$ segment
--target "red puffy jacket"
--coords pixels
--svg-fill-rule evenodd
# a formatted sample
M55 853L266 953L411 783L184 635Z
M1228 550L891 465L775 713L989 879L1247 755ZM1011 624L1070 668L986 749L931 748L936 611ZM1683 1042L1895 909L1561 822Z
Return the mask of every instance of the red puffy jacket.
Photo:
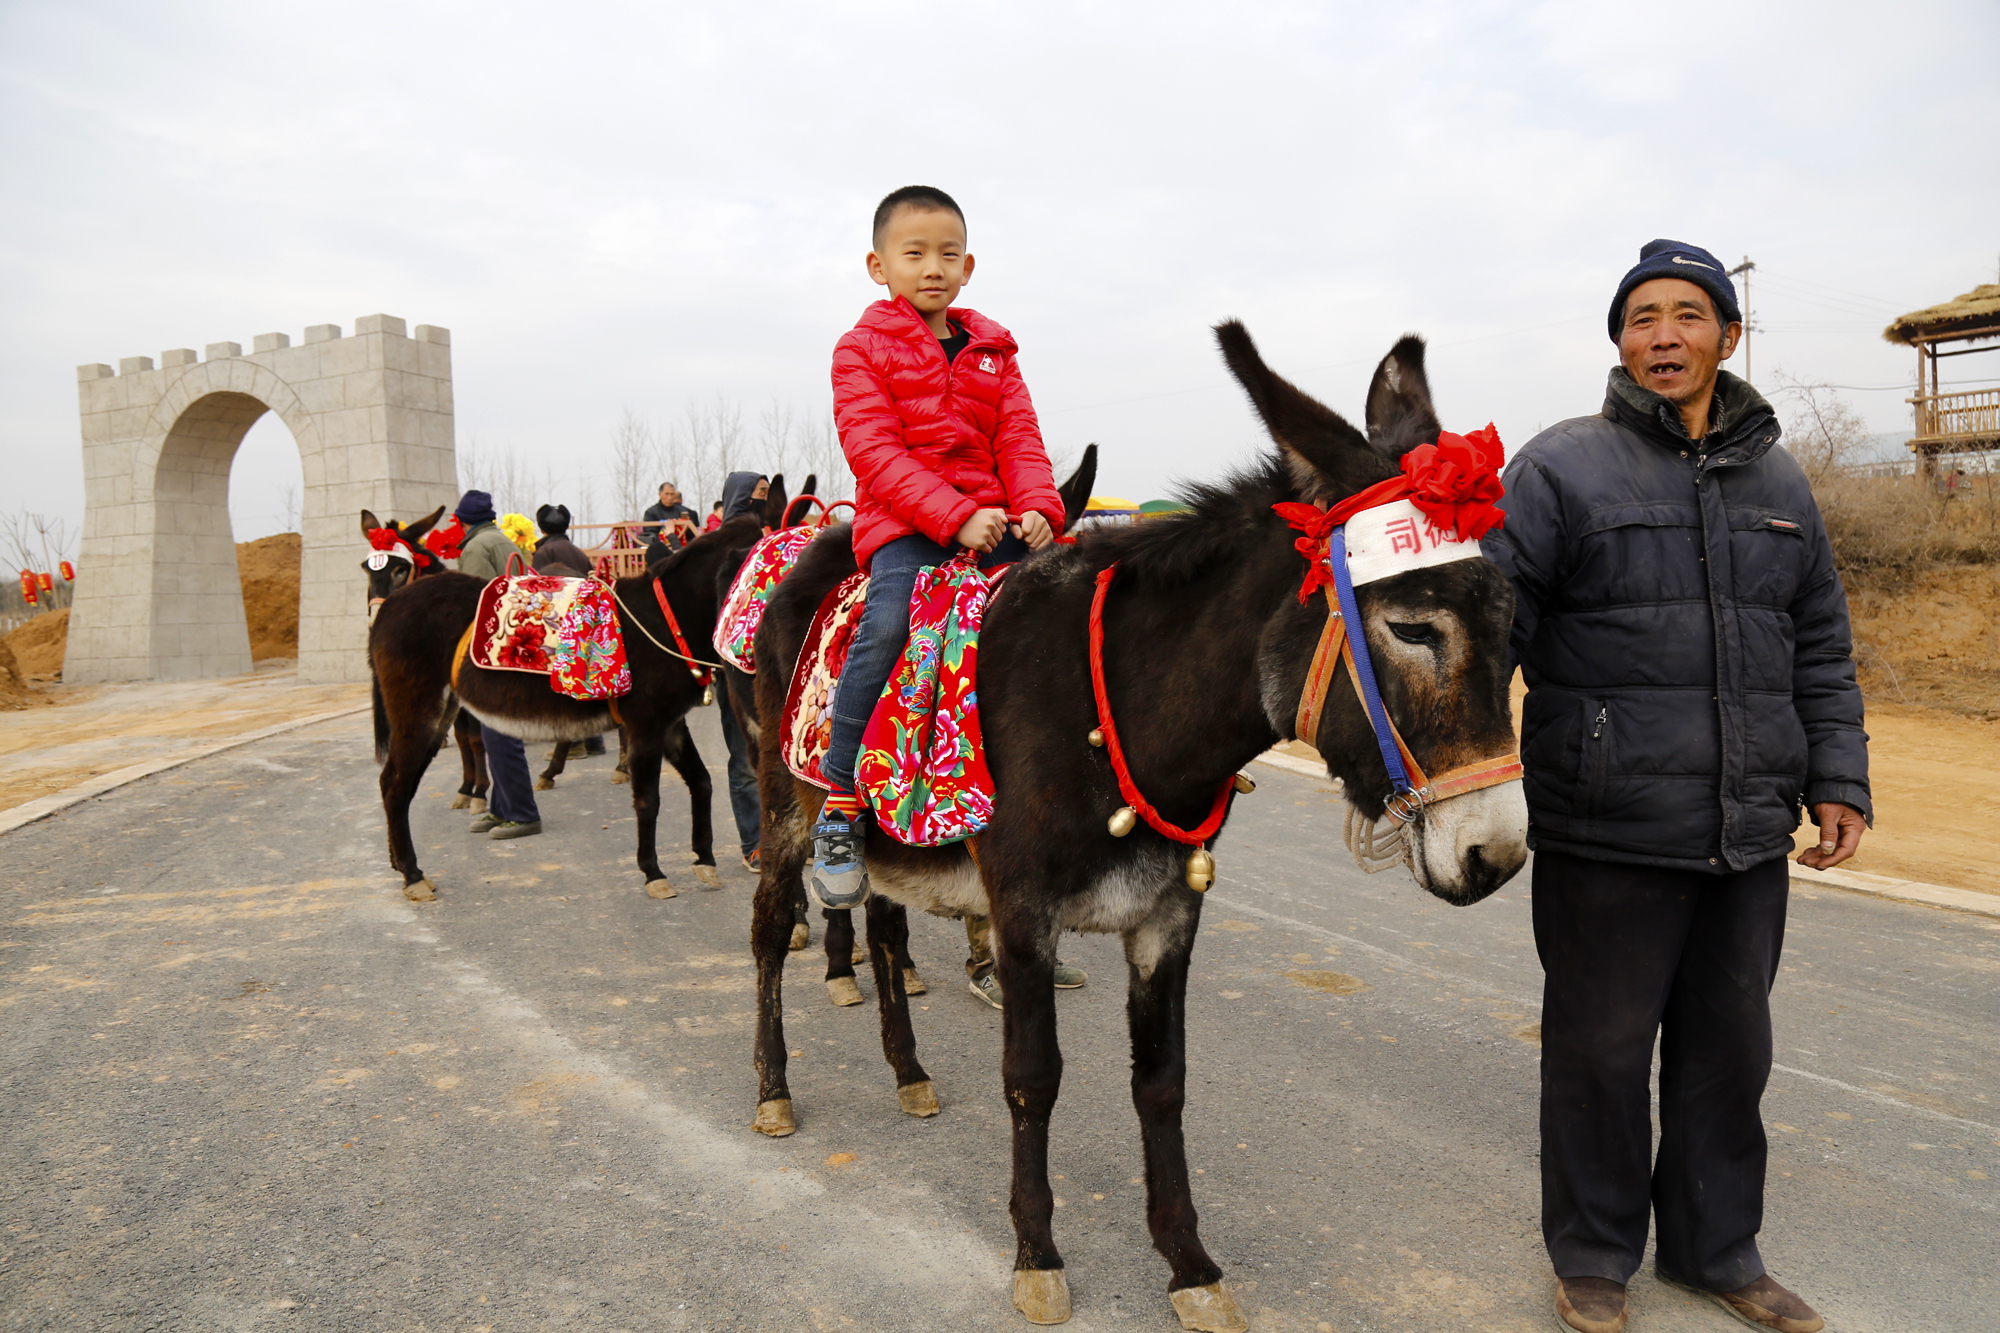
M916 532L947 546L978 508L999 507L1014 515L1039 511L1059 532L1065 516L1028 393L1014 357L1017 347L1007 330L970 309L951 308L948 317L971 337L966 347L949 363L936 336L906 299L875 301L835 347L832 369L835 416L843 450L856 479L855 556L864 570L882 545Z

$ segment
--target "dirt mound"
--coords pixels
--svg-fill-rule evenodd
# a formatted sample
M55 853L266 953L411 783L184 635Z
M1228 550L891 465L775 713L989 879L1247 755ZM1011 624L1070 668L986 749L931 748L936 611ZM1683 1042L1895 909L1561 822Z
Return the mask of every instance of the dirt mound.
M63 662L70 611L65 609L35 617L6 636L4 642L22 676L31 679L53 680L59 678Z
M2000 720L2000 572L2000 565L1937 565L1892 580L1876 580L1857 570L1846 574L1860 680L1869 702L1915 704L1990 720Z
M299 601L302 537L297 533L280 533L236 546L252 660L296 657L298 647Z
M29 707L45 699L29 684L5 638L0 637L0 708L13 709Z

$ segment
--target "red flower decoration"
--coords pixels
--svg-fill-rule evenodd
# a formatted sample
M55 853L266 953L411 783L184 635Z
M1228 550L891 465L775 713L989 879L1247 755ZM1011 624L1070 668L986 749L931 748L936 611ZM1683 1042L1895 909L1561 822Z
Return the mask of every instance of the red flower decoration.
M1459 541L1477 540L1504 521L1504 514L1495 503L1504 495L1499 473L1505 453L1493 424L1466 437L1443 431L1435 444L1420 445L1404 455L1401 466L1409 484L1409 499L1439 528L1451 528Z
M423 545L441 559L457 559L462 553L463 543L466 535L463 523L454 515L424 537Z

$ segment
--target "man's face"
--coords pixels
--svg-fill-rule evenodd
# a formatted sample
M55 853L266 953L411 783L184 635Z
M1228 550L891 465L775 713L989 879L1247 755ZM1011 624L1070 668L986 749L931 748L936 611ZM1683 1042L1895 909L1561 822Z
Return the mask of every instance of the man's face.
M768 479L760 478L755 484L751 493L752 499L759 501L767 499L770 487Z
M924 316L942 315L972 275L975 260L966 250L965 227L958 215L948 210L905 206L897 208L884 226L876 249L866 258L872 280L888 287L892 295L904 297Z
M681 503L681 493L673 485L664 485L660 488L659 495L660 502L664 505L670 507Z
M1634 382L1678 406L1700 400L1712 392L1720 364L1732 354L1741 330L1741 324L1722 325L1717 316L1710 295L1697 284L1678 278L1658 278L1639 285L1627 297L1622 331L1618 343L1622 364Z

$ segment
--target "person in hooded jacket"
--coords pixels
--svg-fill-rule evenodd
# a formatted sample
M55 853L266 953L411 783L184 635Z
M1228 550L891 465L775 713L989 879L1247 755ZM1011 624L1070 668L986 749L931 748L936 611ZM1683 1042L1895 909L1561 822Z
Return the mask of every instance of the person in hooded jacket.
M1580 1333L1617 1333L1627 1325L1626 1285L1645 1252L1649 1218L1657 1219L1656 1274L1715 1300L1744 1321L1789 1333L1822 1329L1814 1309L1767 1274L1759 1252L1767 1147L1759 1105L1774 1055L1769 999L1783 943L1790 854L1803 807L1819 830L1801 863L1822 870L1851 857L1871 816L1862 699L1856 683L1845 594L1807 477L1783 448L1773 410L1749 383L1719 369L1742 337L1742 314L1723 264L1700 247L1656 239L1617 288L1607 318L1619 355L1602 411L1548 428L1517 453L1505 471L1505 522L1482 539L1484 552L1510 576L1516 595L1511 645L1528 687L1522 722L1535 938L1545 974L1541 1075L1542 1216L1561 1322ZM1649 1085L1655 1038L1659 1036L1659 1145L1654 1156Z
M756 782L755 764L745 732L738 724L730 705L728 691L717 688L722 703L720 720L728 756L727 769L730 803L740 839L743 868L755 874L761 869L761 801ZM770 482L763 474L745 471L729 473L724 483L722 516L725 522L743 514L762 514L760 507L769 494Z

